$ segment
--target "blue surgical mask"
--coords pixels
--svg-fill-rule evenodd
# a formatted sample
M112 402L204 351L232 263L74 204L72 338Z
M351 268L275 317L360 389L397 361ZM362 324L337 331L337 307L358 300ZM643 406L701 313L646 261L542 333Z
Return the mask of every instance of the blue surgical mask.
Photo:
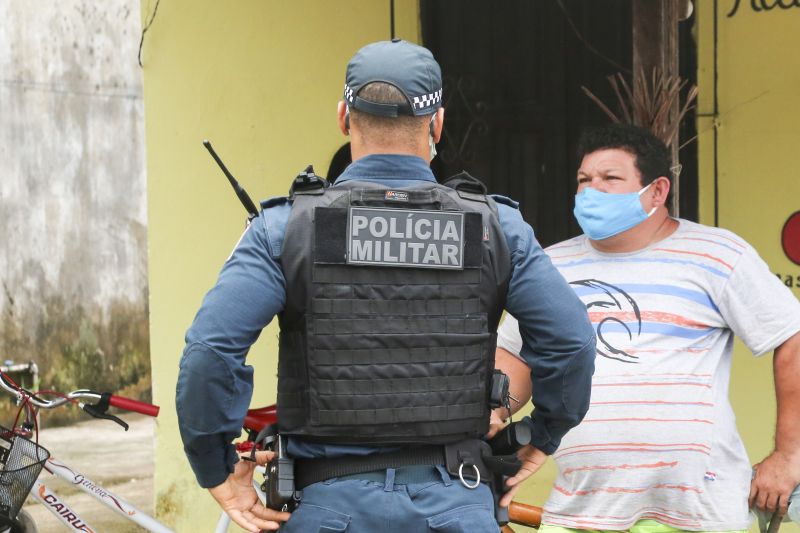
M573 213L584 233L592 240L602 240L616 235L634 227L644 221L655 212L656 206L647 214L641 205L640 196L649 188L649 184L638 192L630 193L605 193L590 187L586 188L575 196L575 207Z

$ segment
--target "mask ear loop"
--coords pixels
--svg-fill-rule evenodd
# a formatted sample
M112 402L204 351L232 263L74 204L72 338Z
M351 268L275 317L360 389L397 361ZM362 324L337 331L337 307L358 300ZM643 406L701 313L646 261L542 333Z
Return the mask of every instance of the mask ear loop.
M653 183L654 182L650 182L650 183L639 191L638 194L640 197ZM658 206L654 206L647 214L648 219L652 214L656 212Z
M432 160L436 157L437 153L435 143L433 138L435 130L435 124L436 114L434 113L429 124L429 140L430 156L430 160Z

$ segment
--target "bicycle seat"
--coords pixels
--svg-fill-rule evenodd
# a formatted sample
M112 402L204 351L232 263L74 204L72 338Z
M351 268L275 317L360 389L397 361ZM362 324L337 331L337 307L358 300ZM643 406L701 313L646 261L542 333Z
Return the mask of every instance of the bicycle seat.
M258 432L263 428L278 422L276 405L273 405L264 407L248 410L244 423L244 428Z

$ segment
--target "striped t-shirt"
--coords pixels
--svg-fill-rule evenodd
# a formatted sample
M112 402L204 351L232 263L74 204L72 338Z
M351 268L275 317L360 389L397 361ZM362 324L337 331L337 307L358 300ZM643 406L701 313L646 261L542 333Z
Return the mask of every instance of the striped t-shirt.
M596 251L583 235L546 249L553 262L585 304L597 334L597 354L590 409L582 423L567 434L554 456L559 472L545 508L543 523L571 528L624 530L640 519L652 519L680 529L713 531L747 529L749 523L747 502L752 468L736 429L728 394L733 335L738 335L756 356L772 350L800 330L800 302L773 274L751 246L731 232L682 220L674 234L635 253L606 254ZM522 345L516 320L509 316L499 330L498 346L518 355Z

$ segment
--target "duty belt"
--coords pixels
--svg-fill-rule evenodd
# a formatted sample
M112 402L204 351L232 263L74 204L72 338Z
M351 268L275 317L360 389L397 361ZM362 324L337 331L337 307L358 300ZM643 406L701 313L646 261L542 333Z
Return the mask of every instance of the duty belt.
M515 456L494 456L488 443L474 438L456 443L442 446L420 446L384 453L376 453L365 456L345 456L333 458L295 459L295 483L298 491L312 484L333 478L394 468L427 465L434 466L443 465L450 474L458 478L467 488L476 488L482 482L491 483L493 476L501 469L505 475L514 475L521 465Z

